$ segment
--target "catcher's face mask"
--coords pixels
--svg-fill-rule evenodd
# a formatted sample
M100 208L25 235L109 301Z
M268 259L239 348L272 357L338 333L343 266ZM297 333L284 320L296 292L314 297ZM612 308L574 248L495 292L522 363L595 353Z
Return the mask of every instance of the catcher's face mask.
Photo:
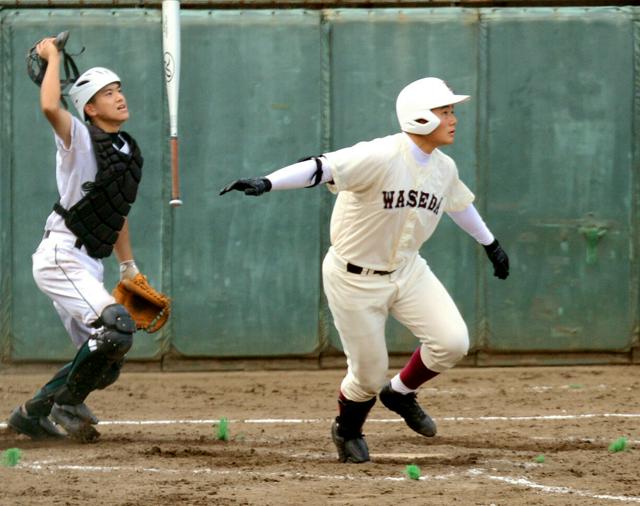
M68 107L64 98L66 88L77 80L79 73L78 69L73 59L70 54L66 52L65 47L70 33L66 31L60 33L55 39L54 43L62 55L64 74L64 78L60 80L61 92L61 101L65 108ZM37 52L37 46L39 41L31 47L27 53L26 59L28 76L36 85L41 86L48 66L48 62L40 57ZM80 52L75 55L81 54L84 50L84 47Z

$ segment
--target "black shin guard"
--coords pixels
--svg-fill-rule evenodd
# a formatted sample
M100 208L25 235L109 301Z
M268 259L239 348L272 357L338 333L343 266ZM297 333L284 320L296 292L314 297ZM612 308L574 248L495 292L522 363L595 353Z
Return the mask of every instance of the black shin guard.
M132 345L132 336L135 331L135 324L124 307L118 304L113 304L105 308L97 323L104 328L100 332L90 338L78 351L73 361L60 369L49 382L36 393L33 398L25 403L25 408L28 415L35 416L48 416L54 403L72 405L81 404L92 390L105 388L117 380L126 354Z
M92 351L87 341L80 349L75 358L71 369L68 375L66 383L57 390L53 398L57 404L62 404L74 405L82 403L93 389L94 390L98 374L107 368L109 363L107 357L98 350Z
M49 415L54 401L54 394L63 387L67 381L67 377L73 363L68 363L59 370L50 381L37 392L34 397L25 403L25 409L28 415L41 417Z
M97 381L94 389L104 389L110 385L116 382L119 377L122 368L124 364L124 358L122 360L112 363L110 367L106 370L103 373Z
M124 306L116 304L105 307L98 322L103 326L100 332L91 337L80 349L73 362L67 377L66 384L56 392L54 399L56 403L74 405L82 403L90 392L98 388L103 388L115 381L119 374L119 368L117 364L121 364L125 355L131 347L133 340L132 336L136 329L135 324Z

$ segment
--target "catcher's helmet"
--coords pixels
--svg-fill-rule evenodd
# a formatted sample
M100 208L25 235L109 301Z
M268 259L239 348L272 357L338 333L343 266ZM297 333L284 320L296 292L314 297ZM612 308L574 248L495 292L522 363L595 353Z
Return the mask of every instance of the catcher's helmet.
M413 82L406 86L399 94L396 101L396 111L399 123L402 131L416 134L425 135L432 133L440 124L440 120L431 110L436 108L463 102L469 99L469 95L455 95L443 80L433 77L427 77Z
M101 67L93 67L79 76L69 91L69 95L81 119L86 121L86 117L84 112L84 108L87 103L98 91L109 84L116 82L121 82L120 78L111 70Z

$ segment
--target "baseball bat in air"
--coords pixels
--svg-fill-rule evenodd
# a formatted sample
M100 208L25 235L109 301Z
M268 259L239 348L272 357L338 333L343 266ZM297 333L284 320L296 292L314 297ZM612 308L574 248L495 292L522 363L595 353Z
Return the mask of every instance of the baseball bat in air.
M180 0L163 0L162 5L163 56L164 62L164 71L170 122L170 141L172 185L170 205L174 207L182 206L183 202L180 197L179 176L178 137L178 111L180 64Z

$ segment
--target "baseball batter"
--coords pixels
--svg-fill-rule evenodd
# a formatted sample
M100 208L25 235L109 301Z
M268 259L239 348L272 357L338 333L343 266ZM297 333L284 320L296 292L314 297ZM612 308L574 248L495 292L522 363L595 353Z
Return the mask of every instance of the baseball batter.
M363 425L378 396L386 407L402 416L409 427L420 434L429 437L436 435L435 423L416 401L416 391L422 384L454 366L469 350L468 328L453 300L419 253L420 247L433 233L443 214L447 213L457 224L484 246L497 277L505 280L509 271L508 257L473 206L474 195L460 179L454 161L437 148L454 143L457 122L453 105L469 100L469 96L454 94L444 81L429 76L409 84L397 96L396 111L402 132L308 159L277 171L265 177L235 180L220 192L239 190L248 195L260 195L266 191L316 186L325 183L337 196L331 219L331 245L323 263L324 290L347 358L347 373L341 384L338 400L339 413L332 425L331 432L341 462L361 463L370 460L368 448L362 432ZM387 382L388 358L384 330L389 313L418 337L420 344L404 368Z
M51 420L62 426L69 436L85 441L96 439L99 435L93 426L99 422L84 402L91 391L105 388L118 378L125 355L132 345L135 324L124 306L117 304L103 284L103 267L101 259L109 256L113 250L120 262L121 279L133 278L138 272L132 254L126 217L136 196L143 160L136 142L119 128L130 116L120 85L120 78L110 70L99 67L90 69L78 77L68 93L81 119L74 117L61 106L60 55L52 37L41 41L35 49L47 68L40 83L40 102L42 111L54 130L56 150L56 176L59 198L46 221L44 236L33 256L33 274L37 285L51 300L78 352L72 362L66 365L28 401L11 413L7 424L13 429L34 439L57 438L66 436Z

